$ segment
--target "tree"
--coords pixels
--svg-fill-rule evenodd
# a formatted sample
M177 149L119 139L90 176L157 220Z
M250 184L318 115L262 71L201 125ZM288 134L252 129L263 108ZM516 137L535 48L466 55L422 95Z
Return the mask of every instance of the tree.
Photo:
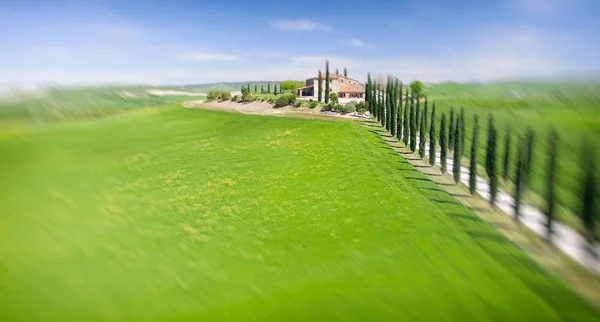
M338 104L339 100L338 102L338 97L336 93L330 93L329 98L330 102L334 104Z
M389 124L390 132L392 136L396 136L396 96L396 87L395 80L393 79L391 80L390 89L390 113Z
M555 208L556 204L555 199L555 186L556 170L557 154L558 134L554 128L551 128L549 132L548 143L548 155L549 157L547 179L547 191L546 200L547 204L546 213L547 220L546 224L547 228L547 238L549 241L552 237L553 231L553 223L555 216Z
M412 82L410 86L411 90L411 94L412 93L415 95L420 97L423 96L424 92L424 86L422 82L417 80L416 80Z
M417 96L416 98L415 117L415 129L414 127L415 133L415 139L418 132L419 134L420 126L421 109L420 106L420 96Z
M597 255L594 250L593 243L596 239L595 229L596 213L596 198L597 194L594 153L593 148L587 141L584 141L583 152L583 164L584 176L583 180L584 184L582 195L582 205L581 216L585 230L585 238L588 243L588 251L595 256Z
M322 100L322 75L320 70L319 69L318 78L318 102L321 102Z
M490 179L490 202L493 206L495 204L497 192L498 184L497 170L496 163L496 144L497 132L494 126L492 117L490 114L490 120L488 132L488 144L486 156L487 173Z
M405 145L408 145L409 137L409 91L407 88L406 92L404 108L403 121L403 137Z
M306 84L305 83L301 81L290 80L286 80L281 83L280 88L280 92L284 94L284 91L289 91L294 94L296 94L298 90L298 88L302 87Z
M514 219L517 220L520 218L520 210L523 191L524 187L523 186L523 147L521 143L518 147L517 166L515 172L516 172L515 177L515 186L514 209Z
M325 104L329 104L330 84L329 65L329 61L327 60L326 60L326 67L325 74L326 72L325 79Z
M510 162L510 151L511 129L509 126L506 131L505 138L505 146L503 162L503 180L505 181L508 179Z
M371 89L372 85L371 76L369 72L366 86L365 91L365 102L366 102L370 105L371 101ZM372 112L371 109L371 105L370 107L369 105L369 112L373 113Z
M453 171L454 179L455 183L459 183L461 175L461 147L460 143L461 139L460 124L460 118L456 117L456 125L454 128L455 133L454 136L454 146Z
M257 93L258 92L257 85L256 83L254 86L254 93Z
M389 80L389 75L386 83L386 87L383 99L383 106L382 111L383 109L382 125L388 132L389 130L388 116L389 112L389 85L390 81Z
M442 173L445 173L447 164L446 162L447 156L447 151L446 130L446 115L443 111L441 117L440 133L439 138L441 148L440 159L441 169Z
M463 150L467 150L465 148L465 124L464 107L461 107L460 116L460 122L461 126L460 130L461 134L461 157L464 156L465 151Z
M274 95L278 95L278 93L277 84L274 84Z
M449 150L452 151L454 147L454 109L455 108L451 107L450 112L450 119L449 126L448 141L449 145L448 146Z
M411 98L410 125L410 148L412 152L416 152L416 128L417 130L416 121L416 110L414 102L414 98ZM417 108L418 106L418 96L417 98Z
M270 94L271 92L271 86L270 85L272 84L268 83L267 86L267 93Z
M339 75L339 71L336 67L335 74L338 75Z
M397 119L396 123L397 127L397 138L400 140L402 137L402 123L403 119L402 117L403 109L402 102L403 84L397 79L396 81L397 91L396 93L398 97Z
M343 70L344 76L345 77L347 77L347 70L345 66Z
M532 172L533 156L533 149L534 133L532 129L528 128L526 136L526 140L527 152L524 165L524 177L523 183L528 189L530 184Z
M436 155L435 150L436 146L435 129L435 116L436 108L435 103L433 103L431 117L430 123L429 140L429 161L431 166L435 164Z
M471 149L470 161L469 178L469 187L471 195L474 195L476 191L476 187L477 179L476 181L477 173L477 154L478 132L479 130L478 117L476 114L474 117L473 134L472 133Z
M419 154L421 158L421 159L425 157L426 147L426 130L427 124L428 106L428 102L427 97L425 97L424 108L421 117L419 136Z
M490 177L492 157L492 153L491 150L492 146L491 142L492 138L492 133L494 130L493 120L493 116L494 115L490 114L488 120L488 133L486 151L485 168L487 176Z
M384 99L383 84L380 85L379 98L379 102L378 106L379 110L378 113L380 122L384 127Z
M378 108L378 97L377 84L376 80L373 80L373 86L371 98L372 100L372 113L375 119L378 119L378 114L377 116Z
M264 87L265 86L261 85L261 89L260 93L263 94L264 94Z

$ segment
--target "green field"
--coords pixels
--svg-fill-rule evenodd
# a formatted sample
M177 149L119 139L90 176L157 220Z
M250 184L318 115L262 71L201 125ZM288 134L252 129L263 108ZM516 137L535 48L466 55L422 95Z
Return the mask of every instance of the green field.
M584 321L597 320L599 316L553 275L546 273L526 255L429 180L387 146L372 129L354 123L247 115L185 109L175 106L145 109L107 119L48 125L34 130L0 136L0 321L126 320L317 320L472 321L507 320Z
M548 130L552 126L559 132L560 138L558 146L557 185L556 192L557 202L564 207L559 209L559 219L578 229L582 229L576 214L580 211L582 182L581 152L582 140L585 138L595 146L598 155L600 148L600 107L599 85L579 84L508 83L504 84L478 85L448 84L439 85L428 89L430 101L436 103L438 132L441 112L445 112L448 118L451 105L457 113L461 107L465 107L466 133L466 146L465 157L469 158L470 152L473 118L476 113L479 117L480 130L478 160L481 165L478 169L479 174L485 176L485 151L487 143L488 116L492 114L499 133L497 163L501 171L503 166L504 141L506 128L510 127L512 132L512 144L510 174L511 181L514 182L517 147L517 136L523 137L526 129L530 128L535 132L533 168L531 187L538 196L528 195L527 201L545 210L544 196L546 192L548 138ZM511 90L519 96L518 100L506 94ZM503 186L510 191L513 189L512 183L508 182ZM463 161L463 165L469 165L468 161Z

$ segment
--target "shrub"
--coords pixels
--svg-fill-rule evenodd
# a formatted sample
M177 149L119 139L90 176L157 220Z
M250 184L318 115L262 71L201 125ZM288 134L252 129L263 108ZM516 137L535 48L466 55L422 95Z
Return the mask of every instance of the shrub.
M280 96L276 99L275 103L275 107L281 107L289 105L289 101L287 97L285 96Z
M309 108L313 109L314 108L318 106L318 102L312 101L312 98L309 102Z
M331 93L329 96L329 101L335 104L338 104L339 102L338 97L336 93Z
M240 96L238 95L234 95L236 96L233 96L231 100L236 102L240 100Z
M349 104L342 105L338 104L335 104L336 109L333 110L344 114L351 113L356 111L356 105L351 103Z
M232 98L232 96L230 92L222 92L220 96L220 99L223 100L231 100Z
M302 106L302 102L301 101L297 101L292 105L297 108Z

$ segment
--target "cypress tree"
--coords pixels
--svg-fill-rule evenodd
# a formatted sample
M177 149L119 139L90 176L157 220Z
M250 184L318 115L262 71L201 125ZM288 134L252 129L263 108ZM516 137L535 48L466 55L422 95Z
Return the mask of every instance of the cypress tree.
M464 107L461 107L460 116L460 122L461 126L460 130L461 134L461 157L464 156L465 150L466 150L465 145L465 135L466 137L465 128L465 124Z
M423 159L425 155L425 126L426 128L425 121L425 110L424 110L420 113L422 114L420 118L421 126L420 124L419 131L419 155L421 159Z
M368 77L366 86L365 91L365 102L366 102L370 105L370 99L371 83L371 78L370 73L368 73ZM371 111L370 106L369 107L368 109L370 113Z
M420 97L418 94L416 98L415 117L415 129L414 127L415 133L415 138L420 129L420 118L421 114L420 101Z
M382 112L383 108L382 109L383 103L382 105L383 99L383 95L382 86L381 83L378 87L377 100L378 101L377 106L377 110L378 120L383 126L383 116Z
M379 120L382 126L384 126L385 125L384 120L384 96L383 87L384 86L380 85L378 96L379 97L378 112Z
M511 129L509 126L506 131L505 138L505 146L503 162L503 179L505 182L508 178L509 174L510 158Z
M261 94L264 94L264 87L265 86L261 85Z
M595 163L593 147L585 140L583 148L583 167L584 173L583 182L584 184L582 194L582 204L581 217L584 225L585 233L585 238L588 243L588 250L592 255L597 256L594 250L593 243L596 239L595 229L596 203L597 188L596 183Z
M274 84L274 95L278 95L277 84Z
M526 154L524 166L524 178L523 183L528 189L530 184L532 173L533 151L534 131L530 128L528 128L526 139L527 154Z
M405 145L408 145L409 135L409 108L410 110L409 103L409 91L407 87L406 92L403 119L403 138Z
M386 83L385 94L383 101L383 122L382 124L387 131L389 131L390 130L388 121L389 119L389 112L390 108L389 103L389 96L390 92L389 90L390 82L389 75Z
M343 70L344 76L345 77L347 77L347 70L345 66Z
M411 112L410 119L410 148L412 152L416 152L416 127L417 129L416 122L416 110L413 97L412 99L411 97L411 109L410 114ZM417 102L418 102L418 98L417 97ZM418 103L417 104L418 107Z
M445 173L447 169L446 170L447 165L446 161L447 157L447 151L446 130L446 113L442 112L439 138L441 149L441 154L440 159L441 169L442 173Z
M432 167L435 163L436 155L435 150L436 146L435 127L435 116L436 108L435 103L433 103L431 117L430 123L429 142L429 162Z
M427 123L428 105L428 101L426 96L425 100L423 112L421 118L420 133L419 140L419 154L421 158L424 158L426 150L426 131Z
M329 102L330 82L329 69L329 62L330 61L326 60L326 67L325 74L326 72L325 79L325 87L324 100L325 104L328 104Z
M373 116L377 121L378 119L378 102L377 85L378 87L376 80L373 80L373 85L371 97L372 103L373 101L372 108L372 112Z
M336 67L335 74L338 75L339 75L339 71Z
M399 140L402 139L402 125L403 117L402 119L403 107L402 102L403 84L397 78L397 94L398 98L397 119L396 123L397 127L397 137Z
M489 115L488 124L488 136L487 140L486 153L485 168L487 176L491 178L491 169L492 155L491 148L493 147L492 142L491 142L494 129L493 120L493 115L491 114Z
M454 147L454 109L455 108L451 107L450 112L449 130L448 137L448 147L450 151L452 151Z
M317 86L318 94L318 102L321 102L322 100L322 75L320 70L319 69L318 78L318 88ZM367 86L367 88L369 88L370 82L370 74L369 77L369 82ZM368 94L368 91L367 92Z
M254 87L254 91L256 94L258 90L257 89L257 84L255 84Z
M522 144L519 144L517 154L517 159L515 179L515 186L514 209L514 219L517 220L520 218L520 211L523 189L523 159L523 148Z
M396 103L396 86L395 81L396 80L392 79L390 87L391 88L390 95L390 114L389 125L391 134L394 138L396 135Z
M471 151L470 159L469 180L469 187L471 195L474 195L476 191L476 187L477 179L476 181L477 171L477 154L478 132L479 130L478 117L476 114L474 117L473 134L472 133Z
M547 205L546 214L547 220L546 224L547 228L547 239L550 240L552 236L553 232L553 223L555 216L555 186L556 168L557 154L558 134L553 127L551 128L549 133L548 142L548 152L549 158L547 178L547 192L546 199Z
M267 87L267 93L270 94L271 92L270 82L269 84L268 82Z
M489 143L491 145L490 150L491 155L490 156L491 160L490 161L490 202L493 206L495 204L496 200L498 185L498 181L496 161L496 148L497 132L495 128L493 128L491 133L491 139Z
M461 175L461 151L460 138L461 134L460 129L460 119L458 116L456 119L456 125L454 128L455 133L454 136L454 145L453 172L455 183L459 183Z

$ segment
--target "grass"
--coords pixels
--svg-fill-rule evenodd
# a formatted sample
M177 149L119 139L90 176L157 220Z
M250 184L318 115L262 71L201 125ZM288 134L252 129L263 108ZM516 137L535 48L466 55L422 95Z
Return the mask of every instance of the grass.
M495 127L499 130L497 157L497 165L502 171L503 163L505 130L510 126L512 133L512 143L509 181L502 186L509 191L513 190L518 137L523 137L526 129L530 128L535 132L533 169L531 187L534 193L526 196L526 200L542 210L546 208L545 202L547 163L547 143L548 131L551 126L557 129L561 138L558 145L559 161L557 167L557 201L561 206L558 213L559 219L573 227L581 231L581 223L576 214L580 211L581 204L582 174L580 158L582 139L587 138L600 152L600 141L595 139L600 137L600 113L598 109L600 102L593 90L598 87L564 84L560 85L519 83L518 84L472 85L446 84L430 89L430 101L436 102L437 112L438 132L441 112L449 116L450 107L454 107L455 113L459 112L461 105L465 108L466 132L466 148L465 157L469 157L471 141L473 118L475 114L479 115L480 133L478 161L482 166L478 167L478 173L486 178L484 165L487 140L488 117L493 114ZM505 95L507 90L514 90L525 99L511 99Z
M20 99L0 103L0 126L4 127L20 125L42 124L77 120L85 118L101 118L140 108L183 101L183 97L176 96L172 97L163 97L147 94L144 88L132 87L92 87L50 91L33 97L26 96ZM195 99L188 96L188 100Z
M179 319L210 320L424 320L596 320L599 316L560 281L540 268L527 256L446 193L440 190L379 139L373 130L353 123L272 117L172 108L148 109L112 118L53 125L16 136L0 135L0 214L0 320L156 320Z

